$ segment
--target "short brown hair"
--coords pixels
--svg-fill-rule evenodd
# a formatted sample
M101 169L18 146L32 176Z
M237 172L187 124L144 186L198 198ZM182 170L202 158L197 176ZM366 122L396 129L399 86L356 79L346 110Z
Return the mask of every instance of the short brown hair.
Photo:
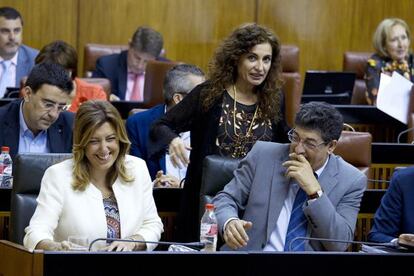
M159 56L163 47L163 39L161 34L153 29L147 26L140 26L134 33L130 43L130 47L138 51L150 54L155 57Z
M72 79L74 79L77 75L77 52L72 46L65 42L60 40L57 40L46 45L41 49L35 60L36 65L37 64L45 62L61 64L59 65L63 66L66 70L70 70Z
M123 121L118 111L110 102L97 100L90 100L82 104L76 114L74 125L73 138L73 157L74 161L73 176L74 181L72 185L74 189L83 191L86 188L90 181L90 175L88 163L89 162L85 154L87 145L95 131L107 121L115 130L117 138L119 142L119 154L111 171L108 173L109 183L114 183L118 176L125 182L131 182L134 180L132 176L128 175L125 166L125 156L129 151L130 145Z

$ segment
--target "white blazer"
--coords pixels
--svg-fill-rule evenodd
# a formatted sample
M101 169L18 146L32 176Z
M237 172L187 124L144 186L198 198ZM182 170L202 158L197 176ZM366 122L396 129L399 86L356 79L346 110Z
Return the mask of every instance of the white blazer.
M84 191L74 191L72 187L72 179L73 159L69 159L50 167L46 170L41 183L41 188L37 200L38 204L29 226L25 228L24 246L30 250L34 250L37 244L46 238L58 242L66 240L70 235L85 236L91 241L97 238L107 238L107 224L101 192L91 182ZM114 194L117 200L120 218L121 239L137 234L141 235L146 241L159 241L163 229L163 225L158 215L153 196L153 186L145 162L139 158L127 155L125 160L127 171L136 178L132 183L125 183L119 177L113 185ZM156 245L147 244L147 250L153 250Z

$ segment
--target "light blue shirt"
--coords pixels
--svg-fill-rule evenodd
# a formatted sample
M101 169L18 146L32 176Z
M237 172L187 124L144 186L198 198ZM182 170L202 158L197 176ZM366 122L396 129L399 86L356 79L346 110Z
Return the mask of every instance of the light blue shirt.
M48 146L47 135L47 130L43 130L35 136L31 130L28 127L24 119L22 107L23 107L24 101L22 101L20 105L19 116L19 124L20 128L19 137L19 142L18 153L25 153L29 152L34 153L49 153L50 151Z

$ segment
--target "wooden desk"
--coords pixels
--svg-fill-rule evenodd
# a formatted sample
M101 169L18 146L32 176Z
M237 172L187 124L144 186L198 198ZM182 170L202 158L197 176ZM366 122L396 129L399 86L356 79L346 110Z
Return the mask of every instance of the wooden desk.
M388 253L374 254L351 252L303 252L299 253L293 252L217 252L213 253L195 252L49 252L38 251L30 252L18 245L5 241L0 241L0 275L127 275L243 275L288 275L292 276L299 275L331 275L335 274L348 275L408 275L411 268L411 261L414 257L413 253Z
M9 226L10 218L10 208L11 188L8 188L0 187L0 239L8 239Z
M373 181L367 184L369 188L378 189L384 189L388 188L389 183L384 181L389 181L396 167L403 167L412 166L414 163L414 145L412 144L400 143L402 144L390 143L372 143L372 161L371 167L370 176Z
M334 105L337 110L341 113L344 119L344 122L350 124L354 127L356 131L368 132L372 134L373 138L373 142L386 142L393 143L397 142L397 137L399 133L407 128L407 126L394 118L383 112L374 106L362 105Z

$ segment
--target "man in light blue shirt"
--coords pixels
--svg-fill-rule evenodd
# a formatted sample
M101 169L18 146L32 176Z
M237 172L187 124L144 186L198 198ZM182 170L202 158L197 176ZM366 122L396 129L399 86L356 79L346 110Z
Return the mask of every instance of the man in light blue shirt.
M0 98L5 95L7 86L13 88L20 87L20 82L23 77L27 76L34 65L34 60L39 51L22 44L23 34L23 20L19 12L13 8L9 7L0 7Z
M69 99L69 95L73 89L73 84L71 79L65 69L61 65L50 63L43 63L35 66L29 75L24 88L23 87L24 98L12 102L0 108L0 146L9 146L12 159L17 153L30 152L34 152L45 153L49 152L56 153L69 153L72 149L72 137L73 113L67 112L63 112Z

